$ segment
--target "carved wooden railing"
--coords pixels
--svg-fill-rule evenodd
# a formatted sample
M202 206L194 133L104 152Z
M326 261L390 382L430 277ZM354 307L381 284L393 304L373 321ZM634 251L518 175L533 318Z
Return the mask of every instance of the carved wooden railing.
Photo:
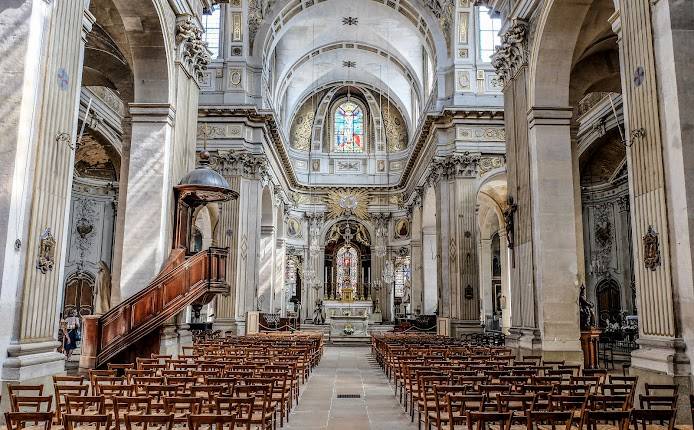
M108 361L160 327L168 320L182 311L187 306L201 299L208 301L215 294L229 292L225 271L228 249L211 248L186 258L183 252L179 252L172 257L165 267L146 288L116 306L101 316L88 316L84 318L82 354L80 368L97 368L102 366Z

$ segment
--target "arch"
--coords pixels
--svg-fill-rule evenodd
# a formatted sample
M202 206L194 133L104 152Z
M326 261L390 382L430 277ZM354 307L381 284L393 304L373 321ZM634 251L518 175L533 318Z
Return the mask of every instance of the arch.
M452 65L452 59L448 54L448 46L446 40L446 36L440 26L439 19L435 17L428 7L415 0L398 0L384 4L381 0L368 0L379 6L389 8L407 23L415 28L416 33L420 38L433 64L437 65L436 69L442 70ZM317 5L323 5L328 2L291 2L283 3L279 2L270 10L260 12L261 16L265 15L252 42L253 44L252 56L262 60L264 65L270 63L264 59L271 58L278 43L294 20L302 16L303 12Z
M264 227L274 226L273 213L273 202L272 193L269 187L264 187L262 191L261 198L261 225Z
M592 4L592 0L548 0L539 16L536 33L531 50L529 69L529 106L548 106L565 107L570 105L570 88L571 72L574 62L574 49L576 45L586 16Z
M129 0L112 0L112 4L117 11L121 21L129 25L122 25L123 38L127 44L127 48L123 53L129 64L132 71L133 80L132 99L125 102L144 103L170 103L174 98L174 92L175 84L171 78L173 73L175 48L173 44L174 36L170 34L175 26L174 22L168 22L164 11L168 6L164 0L155 0L134 2Z

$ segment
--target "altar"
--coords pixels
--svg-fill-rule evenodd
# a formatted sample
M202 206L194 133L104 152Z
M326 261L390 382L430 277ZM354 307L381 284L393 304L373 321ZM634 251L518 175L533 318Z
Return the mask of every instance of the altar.
M380 323L382 320L382 316L380 312L372 313L373 305L372 301L368 300L345 301L337 300L323 300L323 307L327 323L330 323L333 318L346 316L349 317L363 317L373 323Z
M334 315L330 321L330 338L350 337L359 338L368 337L368 316L364 315L348 315L342 316Z

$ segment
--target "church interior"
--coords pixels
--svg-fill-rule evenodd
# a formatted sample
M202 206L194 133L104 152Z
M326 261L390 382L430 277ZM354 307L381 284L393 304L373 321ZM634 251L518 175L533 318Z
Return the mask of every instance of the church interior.
M691 429L694 407L694 157L694 123L694 1L679 0L0 0L0 85L3 103L0 125L0 245L0 422L9 429L311 429L542 430L547 429L658 430Z

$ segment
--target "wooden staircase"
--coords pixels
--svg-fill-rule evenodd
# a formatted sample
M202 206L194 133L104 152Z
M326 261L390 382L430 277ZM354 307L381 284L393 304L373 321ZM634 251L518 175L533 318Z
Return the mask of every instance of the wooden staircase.
M184 249L175 249L166 265L147 287L100 316L85 316L83 322L82 354L79 366L84 369L101 367L118 355L135 346L145 338L151 343L150 335L192 303L208 303L217 293L229 293L229 286L226 282L226 261L228 254L228 248L212 248L187 257Z

